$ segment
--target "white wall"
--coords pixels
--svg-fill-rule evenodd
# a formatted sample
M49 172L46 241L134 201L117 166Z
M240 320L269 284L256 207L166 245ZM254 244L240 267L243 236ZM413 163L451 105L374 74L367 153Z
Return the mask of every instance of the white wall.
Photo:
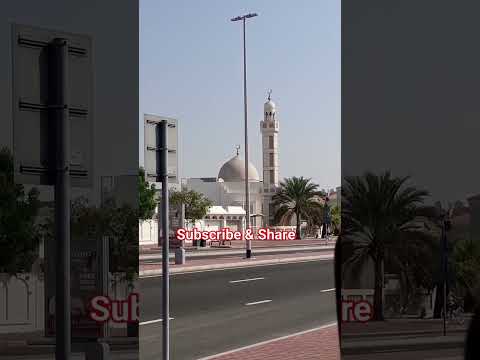
M30 274L20 274L16 277L10 277L8 280L8 274L0 274L0 333L23 332L32 332L44 329L44 280L37 272Z

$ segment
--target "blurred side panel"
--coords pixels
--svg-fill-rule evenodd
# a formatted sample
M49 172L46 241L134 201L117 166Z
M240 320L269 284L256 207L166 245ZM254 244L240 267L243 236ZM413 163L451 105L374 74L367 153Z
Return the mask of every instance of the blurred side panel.
M56 171L66 171L69 177L68 198L70 220L62 224L69 229L69 276L64 273L69 282L72 347L73 353L105 352L134 359L138 357L138 236L139 106L138 1L97 1L67 2L59 0L38 1L24 0L0 4L0 198L0 356L37 357L53 357L55 350L57 305L58 244L66 239L57 237L59 221L55 218L59 198L55 196ZM58 91L55 75L59 63L50 47L55 39L64 39L67 44L64 103L54 101L52 94ZM52 113L63 107L66 113L65 122L69 130L65 169L59 169L55 162L59 155L58 128ZM124 313L107 311L110 305L101 299L123 303L129 310ZM94 315L106 314L105 320Z
M385 355L411 359L438 358L463 355L464 340L479 302L480 246L478 204L480 189L480 169L476 165L480 151L480 104L478 100L480 49L476 44L480 27L477 15L480 10L480 3L472 1L451 2L431 0L419 1L343 0L342 5L342 283L340 310L342 318L342 350L345 359L362 359L367 355L381 350Z

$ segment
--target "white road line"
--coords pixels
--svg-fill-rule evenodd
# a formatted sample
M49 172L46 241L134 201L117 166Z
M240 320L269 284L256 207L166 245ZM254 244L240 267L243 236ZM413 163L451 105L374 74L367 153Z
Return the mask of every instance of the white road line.
M144 322L140 322L141 327L143 325L155 324L153 323L163 322L163 319L155 319L153 320L146 321ZM175 318L170 317L169 320L173 320Z
M260 280L264 280L264 277L259 277L255 278L252 278L239 280L229 281L229 283L236 283L247 282Z
M332 289L326 289L320 291L323 293L335 291L335 288L330 288Z
M213 355L201 358L196 360L211 360L219 358L219 357L235 353L244 350L267 344L278 341L305 334L315 331L320 330L334 326L338 323L334 322L325 325L304 331L277 338L261 342L232 350L218 354Z
M272 302L272 300L268 299L269 300L264 300L255 302L247 303L244 305L248 306L260 304Z

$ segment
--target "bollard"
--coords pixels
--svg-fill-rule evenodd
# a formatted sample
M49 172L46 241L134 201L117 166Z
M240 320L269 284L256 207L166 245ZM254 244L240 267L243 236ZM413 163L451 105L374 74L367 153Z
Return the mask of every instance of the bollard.
M175 251L175 264L185 264L185 249L182 247L178 247Z

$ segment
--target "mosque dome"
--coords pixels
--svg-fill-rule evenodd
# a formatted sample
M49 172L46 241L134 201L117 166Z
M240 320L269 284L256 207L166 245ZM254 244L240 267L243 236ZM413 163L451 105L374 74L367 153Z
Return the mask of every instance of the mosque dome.
M226 182L238 182L245 181L245 160L241 159L239 155L236 156L227 161L220 169L218 176L218 179L221 179ZM249 162L248 171L249 181L260 181L257 169Z

